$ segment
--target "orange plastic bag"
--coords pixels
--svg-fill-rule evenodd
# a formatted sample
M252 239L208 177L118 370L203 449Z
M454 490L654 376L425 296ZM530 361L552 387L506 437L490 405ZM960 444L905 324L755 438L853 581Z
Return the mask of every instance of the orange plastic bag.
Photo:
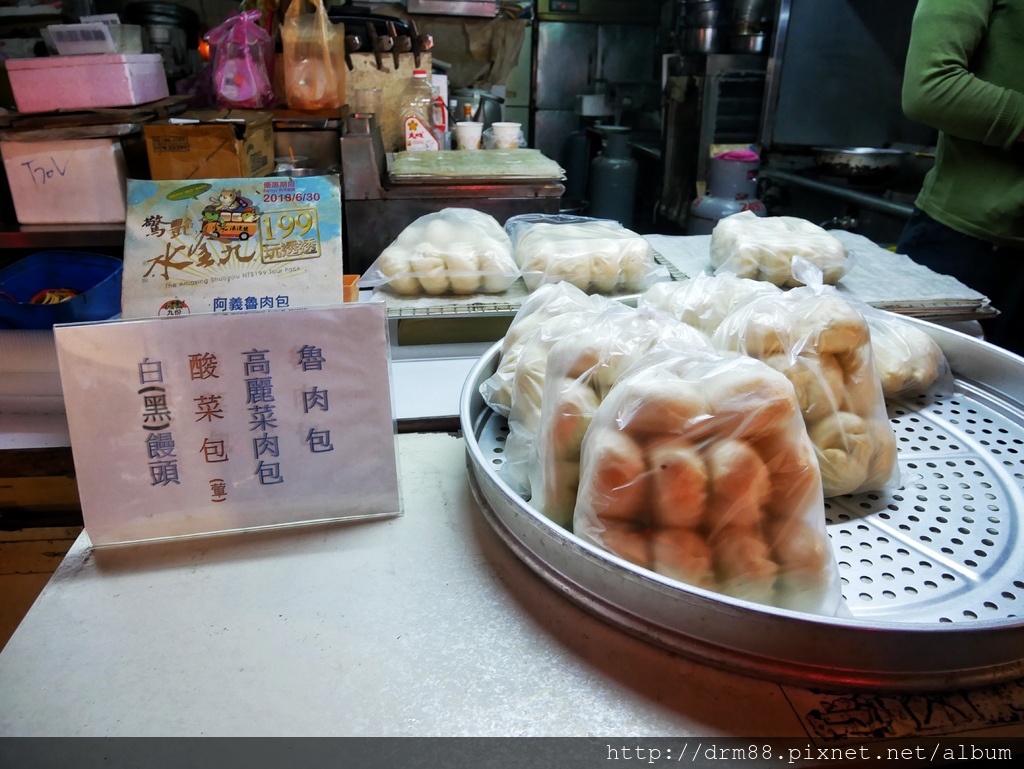
M293 109L311 110L337 108L345 105L345 33L343 24L332 24L322 0L292 0L288 7L281 29L283 50L285 93L288 106ZM313 7L313 12L303 12L307 3Z

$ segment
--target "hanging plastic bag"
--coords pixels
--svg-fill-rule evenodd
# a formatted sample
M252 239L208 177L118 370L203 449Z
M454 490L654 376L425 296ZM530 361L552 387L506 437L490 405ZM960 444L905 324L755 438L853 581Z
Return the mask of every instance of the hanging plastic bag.
M332 24L322 0L291 0L281 29L283 52L285 89L288 106L293 109L313 110L339 108L345 104L345 32L343 24ZM307 3L315 8L312 13L304 13L303 8Z
M213 51L213 84L216 106L225 109L259 109L273 106L275 102L273 88L274 44L270 36L258 23L262 15L261 11L246 11L232 14L222 23L205 36Z

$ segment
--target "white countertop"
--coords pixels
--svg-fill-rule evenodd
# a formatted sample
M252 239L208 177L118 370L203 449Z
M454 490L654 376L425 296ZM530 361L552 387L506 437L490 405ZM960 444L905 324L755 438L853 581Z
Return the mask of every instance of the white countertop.
M890 697L817 693L719 671L658 649L592 617L542 581L508 549L486 523L470 493L462 439L445 434L398 435L405 513L399 518L357 523L320 525L96 550L82 534L0 656L0 735L71 736L336 736L561 736L584 735L795 737L826 745L882 729L887 739L952 733L1024 736L1024 688L1016 682L964 694ZM847 720L822 717L852 708L861 715Z

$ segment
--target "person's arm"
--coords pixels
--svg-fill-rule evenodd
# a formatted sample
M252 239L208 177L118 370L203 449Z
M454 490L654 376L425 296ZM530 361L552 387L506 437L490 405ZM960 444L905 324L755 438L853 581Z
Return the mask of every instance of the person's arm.
M995 146L1009 147L1016 141L1024 141L1024 93L981 80L969 71L968 66L974 51L986 34L993 5L993 0L920 0L914 17L903 84L903 105L905 114L911 119L936 128L945 133Z

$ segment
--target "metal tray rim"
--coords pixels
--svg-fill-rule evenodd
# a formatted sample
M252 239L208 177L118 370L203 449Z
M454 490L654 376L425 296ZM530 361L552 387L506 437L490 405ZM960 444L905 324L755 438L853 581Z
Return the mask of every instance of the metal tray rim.
M585 606L589 600L609 601L590 587L564 583L571 580L537 554L490 503L508 504L545 538L570 546L595 564L602 564L644 588L661 592L670 591L681 605L691 605L708 612L727 613L785 623L786 627L802 633L839 632L871 639L883 631L888 638L907 643L985 637L996 648L1003 642L1024 650L1024 618L976 620L969 623L911 622L906 623L850 617L828 617L760 605L690 586L634 566L558 527L519 498L484 461L477 438L481 421L490 413L477 391L478 384L492 372L501 350L499 341L482 356L468 376L460 397L460 417L467 448L467 466L478 498L492 527L500 521L506 533L498 532L511 547L511 536L538 561L532 563L515 547L516 553L542 577ZM865 675L856 688L936 688L936 677L947 684L953 678L960 686L986 683L1024 674L1024 660L1020 652L1006 654L998 649L985 653L992 658L974 667L968 665L947 670L930 669L914 672L851 669L829 663L824 667ZM908 321L920 325L944 347L982 346L984 354L998 364L1024 368L1024 359L954 330L912 318ZM687 655L687 646L709 644L722 652L721 645L710 639L659 625L671 637L666 644L665 639L651 638L650 630L625 629ZM763 669L733 659L726 663L711 661L721 666L742 668L745 672L765 677ZM804 683L808 676L817 685L829 682L810 672L819 667L811 664L793 679ZM625 627L624 619L610 616L615 613L630 614L629 608L616 605L613 613L597 611L607 621ZM756 650L742 650L741 655L757 655ZM639 615L641 624L652 620ZM489 485L497 500L487 494ZM850 686L849 678L843 678L844 686ZM706 652L697 655L707 659Z

